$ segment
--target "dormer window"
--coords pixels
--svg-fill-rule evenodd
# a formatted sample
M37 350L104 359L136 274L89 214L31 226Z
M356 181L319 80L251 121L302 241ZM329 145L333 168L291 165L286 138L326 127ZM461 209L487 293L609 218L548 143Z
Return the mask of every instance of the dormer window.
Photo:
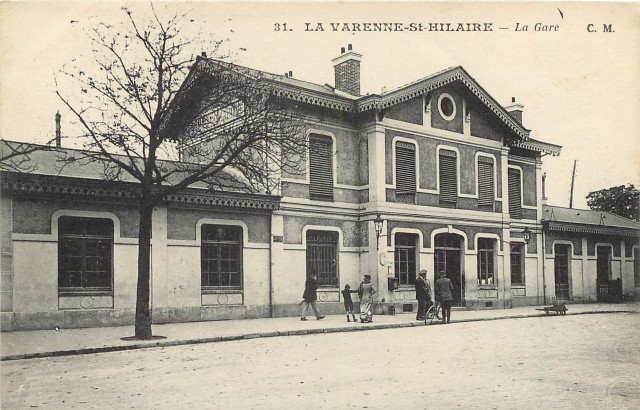
M446 93L442 93L438 99L438 108L439 112L443 119L450 121L455 118L456 110L456 105L454 100L452 96Z

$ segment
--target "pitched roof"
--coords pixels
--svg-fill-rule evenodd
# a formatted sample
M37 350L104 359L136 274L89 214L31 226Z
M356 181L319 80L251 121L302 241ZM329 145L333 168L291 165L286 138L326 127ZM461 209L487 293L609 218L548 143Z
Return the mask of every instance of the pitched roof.
M198 57L190 75L197 76L201 72L213 72L222 66L228 69L236 68L249 75L254 75L269 79L273 82L273 91L275 95L318 106L349 112L363 112L376 109L384 109L416 97L445 85L458 81L462 83L499 118L509 128L524 141L529 141L530 131L517 121L487 92L461 66L451 67L390 91L379 94L373 94L357 97L343 93L328 85L320 85L286 76L269 73L240 66L214 59Z
M550 230L587 233L606 234L629 236L640 236L640 223L608 212L583 209L567 208L556 206L545 205L543 208L543 222L547 223Z
M140 182L124 171L116 180L108 180L105 176L105 166L99 161L85 160L81 149L51 147L47 145L29 144L30 146L40 148L21 157L19 169L0 163L0 171L3 175L0 179L0 190L24 194L49 195L76 198L98 198L118 201L138 198ZM263 210L273 210L279 208L279 196L262 193L228 189L224 191L210 189L205 182L196 182L188 187L165 198L165 202L198 206L214 206L248 208ZM23 148L24 143L0 139L0 158L7 155L13 149ZM176 161L158 160L158 164L168 169L175 165Z

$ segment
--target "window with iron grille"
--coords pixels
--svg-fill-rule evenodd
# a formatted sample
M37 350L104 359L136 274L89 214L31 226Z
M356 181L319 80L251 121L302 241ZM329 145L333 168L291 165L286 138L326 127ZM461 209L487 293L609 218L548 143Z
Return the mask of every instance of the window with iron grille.
M510 245L510 249L511 273L511 285L524 285L524 255L523 253L524 245L520 243L514 243Z
M418 235L399 233L395 235L395 250L394 254L395 276L399 281L399 285L415 285L417 270L416 258L417 252Z
M480 210L488 210L493 211L494 199L494 163L492 158L482 156L478 156L478 206Z
M518 219L522 219L521 177L520 170L512 168L508 168L508 180L509 202L509 213L511 218Z
M439 153L439 174L440 204L446 206L456 206L458 197L457 196L458 187L457 168L457 152L450 150L442 149Z
M113 291L112 277L113 273L112 266L114 226L112 219L102 218L96 218L61 216L58 221L58 287L60 292L105 292L109 293Z
M319 286L339 287L338 276L337 256L338 242L338 232L308 230L306 236L306 252L307 274L314 272L317 274Z
M407 142L396 142L395 160L396 174L396 199L400 202L407 202L414 203L415 201L416 189L416 174L415 145Z
M226 289L241 289L242 285L242 251L243 247L242 238L242 227L229 225L202 225L201 246L201 285L203 290Z
M496 285L494 266L494 254L495 240L488 238L479 238L478 241L477 263L478 267L478 285Z
M309 177L310 181L309 192L311 199L329 201L333 201L333 142L330 137L313 134L309 136Z

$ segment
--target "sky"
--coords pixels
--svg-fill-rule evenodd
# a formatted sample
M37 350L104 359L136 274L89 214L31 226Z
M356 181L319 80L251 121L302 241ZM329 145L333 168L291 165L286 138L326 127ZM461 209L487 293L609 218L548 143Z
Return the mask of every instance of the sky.
M198 28L208 37L228 40L223 46L235 63L274 73L292 72L295 78L320 84L334 84L332 59L348 44L363 55L361 74L362 94L375 93L396 88L452 66L461 65L490 94L502 105L508 105L513 97L524 106L523 121L532 138L563 146L561 156L543 156L543 170L547 175L546 193L549 205L568 206L573 163L577 161L573 207L586 208L586 195L592 191L628 183L640 185L640 4L608 2L536 2L452 2L446 3L424 2L223 2L201 1L193 2L154 3L159 7L188 12L190 30ZM63 134L71 115L55 94L54 74L66 63L89 51L91 46L80 29L97 21L116 22L123 18L122 3L115 1L26 2L0 2L0 139L45 143L55 135L54 115L58 110L62 115ZM388 32L353 31L353 23L381 23L423 24L424 31L411 32L407 30ZM449 23L455 28L460 23L477 23L491 31L428 31L429 23ZM135 13L148 13L149 2L129 2ZM330 23L339 23L335 32ZM344 22L352 30L344 31Z

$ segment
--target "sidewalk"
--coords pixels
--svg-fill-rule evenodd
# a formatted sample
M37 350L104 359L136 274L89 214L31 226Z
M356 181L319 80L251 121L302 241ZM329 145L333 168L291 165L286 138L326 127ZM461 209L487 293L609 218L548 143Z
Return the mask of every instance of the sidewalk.
M264 337L269 337L366 330L424 326L423 322L415 321L415 312L392 316L376 315L373 323L359 323L347 322L344 315L327 316L324 320L318 321L311 317L305 323L297 317L250 319L153 325L153 335L163 337L148 341L125 341L120 338L134 336L134 326L90 328L11 332L0 333L0 361L45 357L85 354L123 350L217 342ZM463 322L546 316L544 312L538 311L532 306L507 309L472 311L458 310L452 311L452 324ZM568 315L603 313L611 313L640 312L640 303L627 304L568 304ZM557 316L554 312L548 316Z

